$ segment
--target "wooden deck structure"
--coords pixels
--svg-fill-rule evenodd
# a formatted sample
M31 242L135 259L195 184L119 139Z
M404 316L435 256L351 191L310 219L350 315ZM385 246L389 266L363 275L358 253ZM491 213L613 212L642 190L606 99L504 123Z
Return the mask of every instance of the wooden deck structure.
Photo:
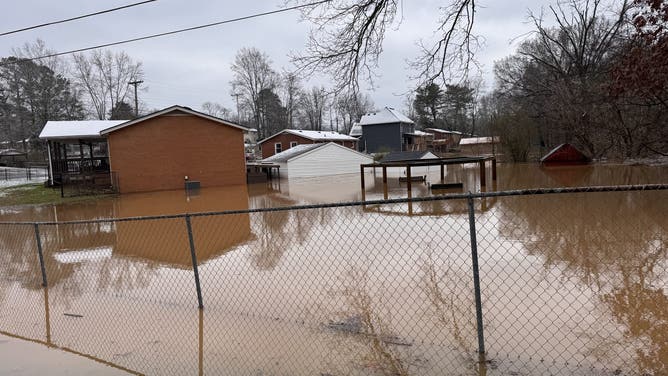
M280 165L272 163L252 162L246 162L247 179L247 183L255 183L268 181L272 180L274 176L280 177Z
M492 178L493 182L497 180L496 156L480 156L476 157L466 157L412 160L367 164L360 165L360 169L362 196L362 200L365 201L365 170L368 168L382 168L382 175L384 198L388 199L387 180L387 167L398 167L406 169L406 181L408 198L411 198L412 181L411 168L414 167L440 166L440 182L444 184L445 174L445 165L454 165L479 164L480 180L481 187L486 187L486 163L491 162Z

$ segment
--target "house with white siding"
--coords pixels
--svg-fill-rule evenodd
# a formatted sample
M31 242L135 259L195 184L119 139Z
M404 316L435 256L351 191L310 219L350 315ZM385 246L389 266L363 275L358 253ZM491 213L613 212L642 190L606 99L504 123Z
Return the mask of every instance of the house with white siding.
M331 143L306 144L294 146L287 150L272 156L262 161L280 165L280 176L284 178L297 178L359 173L361 164L366 164L373 163L373 157L335 143Z

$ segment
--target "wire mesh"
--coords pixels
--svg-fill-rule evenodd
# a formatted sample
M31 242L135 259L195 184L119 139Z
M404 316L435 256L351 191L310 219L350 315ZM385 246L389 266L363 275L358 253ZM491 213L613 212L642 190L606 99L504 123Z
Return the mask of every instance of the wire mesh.
M198 310L195 276L185 215L39 224L48 287L43 289L33 224L0 224L3 272L0 287L0 330L53 344L136 374L323 375L549 375L661 375L667 372L668 347L666 219L665 192L585 192L554 195L476 194L474 209L486 354L479 357L469 212L466 196L410 202L390 201L356 205L321 205L296 208L245 210L226 213L193 214L190 218L204 309Z
M13 225L0 226L0 330L9 333L32 339L44 339L44 310L42 280L36 245L36 238L33 224Z

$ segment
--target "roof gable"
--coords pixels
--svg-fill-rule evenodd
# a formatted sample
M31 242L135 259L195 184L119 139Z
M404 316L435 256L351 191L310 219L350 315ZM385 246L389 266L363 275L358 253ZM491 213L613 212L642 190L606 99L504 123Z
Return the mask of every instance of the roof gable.
M320 148L314 148L300 154L289 159L291 160L298 159L303 157L317 151L315 150L320 150L328 147L339 148L347 152L354 153L369 159L370 162L372 162L373 158L367 154L362 153L350 148L332 142L328 142L330 143L316 144L324 147Z
M330 141L357 141L356 137L353 137L336 132L332 131L321 131L303 130L289 129L285 129L262 140L258 141L259 145L279 135L287 133L301 137L313 141L329 142Z
M118 130L125 128L150 119L169 114L179 115L191 115L213 121L219 124L239 129L243 131L248 131L248 128L242 126L216 117L190 109L191 108L175 105L165 109L146 115L136 119L124 122L121 124L105 129L100 132L101 135L105 135Z
M302 154L317 148L321 147L326 144L319 143L321 144L302 144L294 146L286 150L276 154L270 157L263 159L263 162L267 162L278 163L286 162L291 159Z
M561 163L589 163L591 159L575 147L570 144L566 143L558 146L553 149L540 159L540 162L545 164L554 163L556 164Z
M368 125L398 123L415 124L412 120L400 112L390 107L386 107L381 110L376 112L363 115L359 123L361 126Z

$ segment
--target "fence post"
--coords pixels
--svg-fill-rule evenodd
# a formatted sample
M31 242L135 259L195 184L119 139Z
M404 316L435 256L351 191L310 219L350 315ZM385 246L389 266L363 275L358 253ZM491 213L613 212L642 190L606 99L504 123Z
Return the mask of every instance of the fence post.
M199 309L203 309L203 303L200 282L198 269L198 265L196 255L190 215L186 213L185 218L187 229L190 250L192 262L194 274L198 301L198 305Z
M471 252L474 284L474 288L476 309L477 334L478 336L478 352L479 356L484 357L485 349L483 327L483 319L481 297L478 259L477 244L475 220L474 200L470 192L467 201L468 201L469 222L470 228Z
M39 225L38 223L34 223L34 230L36 238L37 247L40 265L42 277L42 285L43 287L47 287L47 279L44 261L42 245L41 238L39 230Z

